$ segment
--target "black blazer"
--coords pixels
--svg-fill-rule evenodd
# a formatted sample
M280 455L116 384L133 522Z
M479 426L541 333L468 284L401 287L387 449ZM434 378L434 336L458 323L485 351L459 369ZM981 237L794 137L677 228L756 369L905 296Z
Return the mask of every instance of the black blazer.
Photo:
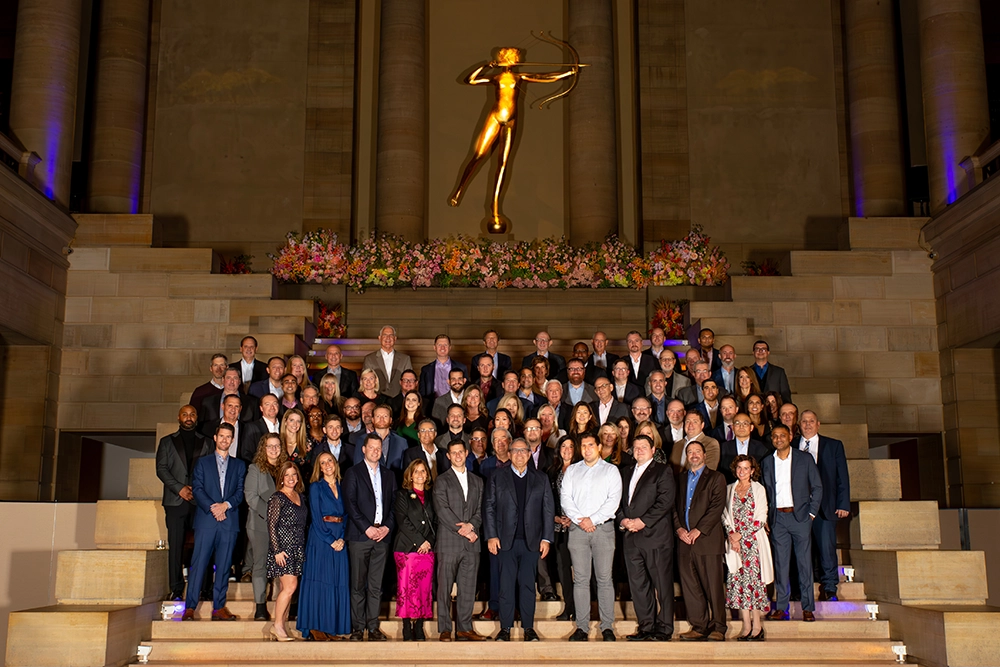
M501 550L506 551L513 547L518 518L517 497L514 484L514 471L512 465L498 470L489 478L484 502L484 534L486 539L499 538ZM526 486L525 493L524 522L525 542L533 552L543 539L554 543L554 501L551 485L545 473L527 466L525 477Z
M371 541L364 532L374 524L375 510L375 500L374 491L369 473L366 469L367 463L363 460L347 469L343 479L342 486L345 508L348 520L344 535L348 541ZM392 530L395 526L393 511L393 504L396 487L395 475L386 467L379 465L382 496L382 524Z
M781 396L784 402L791 402L791 393L785 370L782 368L769 363L767 372L764 376L763 380L759 382L761 389L761 393L765 394L770 391L777 391Z
M566 359L560 355L554 353L550 350L547 357L549 364L549 372L546 379L555 379L560 371L564 370L566 366ZM531 361L538 355L536 351L522 358L522 368L531 368Z
M424 541L429 542L433 551L435 540L436 515L433 505L433 495L431 489L427 487L423 504L416 496L412 490L401 488L396 494L394 505L394 515L397 527L397 532L394 542L394 551L402 553L414 553Z
M633 366L630 354L622 357L627 362L629 370L629 382L636 385L641 388L641 394L645 394L645 385L647 377L653 370L657 370L660 366L651 354L640 353L639 368L638 375Z
M497 351L497 361L494 374L498 383L502 382L504 373L512 368L512 361L510 356ZM485 351L472 357L469 370L470 374L469 382L478 382L480 377L478 367L478 363L481 358L485 356L490 356Z
M198 431L211 438L214 434L214 428L221 419L220 405L222 397L221 394L207 397L198 408ZM260 417L259 403L257 399L241 392L241 412L238 420L245 423L250 422ZM213 430L212 434L206 432L206 424L210 424Z
M407 448L403 455L402 464L402 469L404 472L414 460L423 460L426 464L426 458L423 453L421 446L418 444ZM436 447L435 457L437 469L437 474L439 475L449 469L451 465L447 455L447 449L443 449Z
M624 531L625 546L632 544L639 547L650 547L673 546L673 513L676 493L673 472L668 465L652 461L637 482L631 503L628 502L629 489L636 466L634 463L622 471L623 492L620 507L616 516L616 523L620 526L623 519L641 519L647 527L637 532Z
M539 446L539 453L537 469L543 472L547 471L551 465L553 459L556 455L556 452L548 447L544 441ZM535 468L533 453L529 458L528 467L531 468Z
M725 476L728 485L737 481L730 468L732 461L737 455L737 444L735 439L726 441L720 440L720 457L718 471ZM748 455L752 457L761 465L765 457L769 456L773 450L762 442L752 437L748 441Z
M253 421L240 424L240 443L238 451L238 457L251 464L255 456L260 438L269 431L264 421L262 416Z
M164 485L162 500L162 506L181 506L185 501L179 496L179 492L183 487L192 485L193 468L198 459L212 451L209 440L196 432L194 454L192 461L192 469L188 470L183 444L179 437L180 431L160 439L156 452L155 461L157 476Z
M356 372L347 368L341 367L339 386L340 395L345 398L353 396L359 389L359 380ZM327 369L318 372L314 377L313 383L319 388L322 378L328 373Z
M606 351L605 356L605 368L602 369L597 366L595 357L593 353L587 358L585 373L585 381L593 385L599 377L605 377L613 381L611 373L611 369L614 363L619 357L616 355Z
M349 442L346 438L341 437L341 447L340 454L337 461L343 476L343 472L354 466L356 462L360 462L360 458L356 459L356 450L354 445ZM309 452L308 457L310 465L314 467L317 458L324 452L330 452L325 436L323 441L316 446Z
M267 365L262 360L254 359L251 383L268 379ZM242 357L238 360L229 364L229 368L235 369L240 372L240 376L241 384L243 384L242 369Z
M836 520L836 509L851 511L850 500L850 483L845 450L841 441L820 435L819 444L818 467L824 491L818 517L828 520ZM801 441L801 436L794 441L794 447L799 448Z

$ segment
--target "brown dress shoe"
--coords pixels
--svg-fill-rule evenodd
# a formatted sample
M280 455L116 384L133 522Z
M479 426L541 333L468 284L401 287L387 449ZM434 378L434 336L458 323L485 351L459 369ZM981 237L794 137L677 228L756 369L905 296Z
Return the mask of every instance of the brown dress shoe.
M717 630L710 633L707 637L708 641L725 641L726 639L725 634Z
M248 572L243 574L240 580L241 583L251 583L252 581L252 573Z
M321 631L317 630L311 630L310 634L313 641L329 641L332 639L327 634Z
M194 609L189 609L184 610L181 620L184 621L194 621L195 619L194 613Z
M479 634L474 630L472 631L464 632L460 631L456 633L456 641L486 641L490 638Z
M765 617L766 620L771 621L785 621L789 620L789 615L787 611L783 611L775 609L768 613Z
M813 622L816 620L813 612L809 611L802 611L802 620L806 622Z
M440 632L439 641L444 642L452 642L452 637L451 632L445 631L441 633Z
M238 616L233 614L225 607L212 611L212 621L234 621L238 619Z
M695 630L692 629L684 633L679 634L679 639L686 641L703 641L707 640L707 636L703 635Z

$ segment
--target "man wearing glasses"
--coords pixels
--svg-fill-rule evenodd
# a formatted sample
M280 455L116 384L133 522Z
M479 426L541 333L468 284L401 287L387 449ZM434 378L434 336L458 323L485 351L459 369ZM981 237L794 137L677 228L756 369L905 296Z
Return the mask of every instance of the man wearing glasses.
M735 483L736 479L730 469L731 462L738 455L745 455L753 457L759 463L770 453L768 447L760 441L752 437L753 429L749 416L745 413L738 413L734 416L732 427L735 437L720 444L720 459L718 471L725 475L727 484Z

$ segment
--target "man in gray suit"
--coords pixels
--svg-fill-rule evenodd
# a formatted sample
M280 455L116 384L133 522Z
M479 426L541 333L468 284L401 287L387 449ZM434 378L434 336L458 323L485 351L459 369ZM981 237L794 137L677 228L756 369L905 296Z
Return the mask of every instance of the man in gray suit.
M457 439L448 444L448 457L452 467L439 475L433 487L434 501L438 522L436 550L438 557L437 599L439 640L445 642L452 641L451 594L453 584L457 583L458 591L456 610L456 641L481 641L489 639L473 630L472 618L481 546L478 542L482 523L483 480L466 469L467 447L463 440Z
M377 375L381 393L391 397L397 396L401 390L399 381L403 370L412 370L411 360L409 356L394 349L397 339L395 327L387 325L381 329L379 335L380 349L366 355L363 362L363 370L372 369Z
M209 441L195 430L198 414L192 405L184 405L178 413L179 430L161 439L156 450L156 475L164 484L162 503L164 508L168 540L168 572L171 600L182 600L184 591L183 566L183 549L186 533L191 527L195 508L192 486L192 473L194 462L210 451Z

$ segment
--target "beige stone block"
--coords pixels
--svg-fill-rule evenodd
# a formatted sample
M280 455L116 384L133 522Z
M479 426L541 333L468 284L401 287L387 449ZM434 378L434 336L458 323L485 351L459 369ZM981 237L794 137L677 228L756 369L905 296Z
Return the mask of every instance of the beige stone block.
M850 523L851 549L858 549L882 551L902 549L924 550L937 549L941 540L937 501L886 502L882 501L860 501L858 505L858 513Z
M928 256L927 252L922 250L894 250L892 253L892 268L894 274L915 274L930 275L933 262Z
M933 326L937 324L936 307L935 302L928 300L910 300L911 322L914 325L927 326Z
M131 403L120 403L112 402L108 403L88 402L83 405L82 428L88 430L134 430L135 405Z
M839 424L829 423L822 423L820 430L822 435L843 441L846 456L848 460L857 459L867 459L869 455L868 434L868 426L863 423L843 423Z
M785 327L786 348L790 351L827 351L836 349L837 334L835 327L817 326L796 326L790 325Z
M96 322L121 323L136 323L142 321L142 299L131 297L92 297L91 316L91 321Z
M762 337L752 333L745 336L727 335L717 335L715 345L718 350L723 345L732 345L737 353L737 364L743 363L740 358L744 359L747 364L753 363L752 358L752 347L754 343ZM779 345L773 345L768 341L770 347L772 351L784 349L784 340L783 337L778 341ZM623 345L621 348L622 355L627 354L627 350ZM610 345L608 349L613 351ZM570 348L567 352L572 353Z
M904 379L889 379L891 386L892 403L900 405L914 405L941 404L941 386L939 380L928 378L908 378Z
M914 352L867 352L862 355L864 360L865 376L871 378L896 378L913 377L915 373Z
M140 376L121 376L113 378L112 389L112 400L116 402L140 402L152 400L159 397L162 385L162 379L158 376Z
M934 352L915 352L913 356L914 357L915 377L940 377L942 374L940 364L940 356Z
M732 317L720 317L716 318L701 319L701 328L711 328L716 335L744 335L748 334L746 318ZM591 346L590 341L587 346Z
M742 317L747 319L749 324L764 326L775 325L773 308L770 303L751 302L747 301L738 303L730 302L695 301L690 304L691 320L704 319L716 317ZM356 305L352 299L351 306L351 317L355 317ZM237 308L235 300L232 307Z
M851 560L859 576L864 580L866 593L871 599L894 604L923 605L983 605L987 596L985 559L982 551L893 551L870 550L859 551L852 547Z
M70 271L67 277L67 296L116 296L118 288L118 275L101 271Z
M833 276L834 299L880 299L885 298L884 282L885 278L879 277L849 276Z
M947 667L957 665L965 667L994 667L996 663L996 639L1000 634L1000 616L993 607L963 607L941 605L916 607L881 603L879 618L888 618L892 637L900 639L906 646L909 660L928 667Z
M95 350L88 350L86 373L92 375L134 375L138 369L138 352L134 350Z
M6 667L59 667L118 666L134 662L138 644L150 636L152 618L159 610L159 602L141 606L95 605L57 605L10 613L7 638Z
M952 353L954 373L973 373L982 372L984 368L993 368L995 363L995 354L993 350L989 348L957 348L952 350Z
M934 298L932 275L928 274L914 274L896 275L884 278L885 284L884 297L868 297L871 298L902 299L907 300L925 300Z
M169 275L168 296L175 298L214 299L225 298L244 299L248 298L271 299L276 295L276 281L270 274L232 275L212 274L177 274Z
M775 326L796 325L804 325L810 323L809 312L809 304L802 302L775 302L773 305L773 323Z
M802 393L812 394L833 393L839 392L839 380L834 378L799 377L794 379L794 386L796 390Z
M882 404L887 405L892 403L890 379L840 379L840 401L842 405L869 405Z
M208 248L163 248L118 247L110 249L109 267L112 272L197 272L210 273L212 269L212 250Z
M935 327L888 327L888 345L890 351L935 351L938 347Z
M884 351L888 349L886 328L882 327L865 327L837 327L837 349L840 351L855 352Z
M316 307L313 301L307 300L285 300L234 299L230 302L230 317L232 321L247 321L250 317L271 316L295 316L313 319ZM730 315L719 315L723 317L739 317L738 313ZM352 304L352 316L355 312ZM708 305L707 301L700 305ZM692 303L692 307L696 304Z
M792 400L797 406L800 412L806 410L811 410L816 413L821 422L828 422L835 423L840 421L840 396L834 393L826 394L815 394L793 393Z
M115 346L120 349L155 349L164 347L166 343L166 332L163 326L158 324L120 324L116 326L115 339Z
M63 343L64 347L107 348L113 347L115 335L115 324L76 324L74 325L65 325L63 329Z
M170 422L162 422L156 424L156 446L158 449L159 444L163 437L170 435L178 431L178 424L175 420Z
M166 347L170 348L195 349L218 349L226 344L225 337L220 335L218 326L210 324L169 324L166 328L167 334Z
M865 460L848 460L851 501L899 501L901 496L899 461L894 459L880 460Z
M911 302L890 300L865 300L860 302L861 308L861 323L867 325L909 325L911 321Z
M812 355L814 376L828 378L864 377L864 366L863 357L856 354L829 351L832 347L824 351L814 351Z
M59 400L69 402L106 402L111 400L111 377L71 376L65 376L60 379L59 386Z
M142 350L138 353L138 373L148 375L190 375L192 371L191 366L191 354L189 350Z
M835 301L809 304L810 318L810 324L837 324L844 325L861 324L861 310L859 301Z
M811 377L813 373L812 368L812 355L806 352L773 352L770 357L772 363L785 369L786 373L789 378L804 378ZM793 385L797 383L790 381Z
M849 244L852 249L903 249L920 250L919 239L920 230L928 218L899 217L871 217L869 218L848 218L848 225Z
M83 417L83 403L71 403L60 401L58 407L56 427L62 430L82 429Z
M997 406L995 401L991 400L964 400L957 404L959 423L966 428L988 428L997 426Z
M159 500L103 501L97 503L95 534L95 544L100 549L154 549L158 541L167 539L164 512Z
M68 257L71 272L76 271L109 271L109 266L110 248L74 248L72 253Z
M158 423L164 422L172 418L176 418L181 402L175 396L174 401L158 403L140 403L136 404L135 428L143 430L153 430ZM185 401L190 394L186 392L184 399Z
M834 295L832 276L732 276L731 281L733 301L810 301L831 300Z
M917 406L897 405L868 405L866 409L867 413L867 422L871 431L878 433L891 433L895 432L906 433L920 432L918 424L918 418L919 414Z
M918 406L918 425L919 431L924 433L937 432L944 430L944 417L943 406L939 405L922 405Z
M143 299L142 321L146 323L189 323L194 321L194 302L186 299L152 298Z
M193 302L194 304L194 323L218 323L223 324L229 322L230 312L230 302L227 300L197 300Z
M63 551L58 554L55 585L55 595L57 603L67 605L143 605L161 600L169 591L167 576L167 550L103 550L88 550Z
M154 458L131 458L129 462L128 500L162 499L163 484L156 475L156 462Z
M792 274L796 277L810 275L837 276L849 275L854 276L884 276L891 275L893 268L893 254L885 251L792 251L790 254Z
M145 273L120 273L118 296L157 297L167 297L169 281L169 274Z
M160 400L163 402L169 402L174 400L178 395L185 395L185 402L189 398L194 389L210 379L210 374L206 371L205 375L169 376L162 376L162 396Z
M273 355L290 355L296 353L298 336L290 334L253 334L258 341L257 358L265 359ZM240 341L246 333L226 336L225 350L238 350ZM238 354L234 353L229 357L234 360L238 358ZM418 360L414 359L412 364L416 366Z
M78 247L95 246L150 246L152 242L153 214L73 214L72 216L78 223L74 244Z
M64 322L69 323L87 323L91 321L91 309L92 297L65 297L65 307Z

